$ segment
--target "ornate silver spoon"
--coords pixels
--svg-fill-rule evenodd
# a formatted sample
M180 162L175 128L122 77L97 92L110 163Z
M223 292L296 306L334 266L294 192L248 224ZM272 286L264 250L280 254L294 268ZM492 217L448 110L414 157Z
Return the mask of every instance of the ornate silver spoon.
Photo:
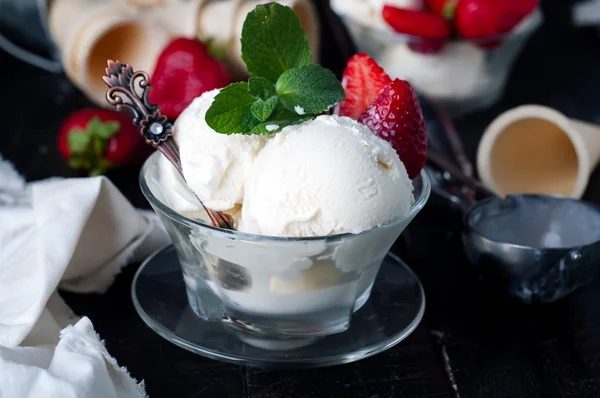
M130 65L108 60L105 75L102 79L109 88L106 93L106 100L119 111L129 110L133 117L133 124L139 126L141 133L147 144L151 145L160 151L175 167L184 180L178 146L172 137L173 127L164 115L160 114L158 106L149 102L148 95L151 88L148 74L142 71L134 71ZM207 213L213 226L234 230L232 217L224 213L207 208L194 193L200 204Z

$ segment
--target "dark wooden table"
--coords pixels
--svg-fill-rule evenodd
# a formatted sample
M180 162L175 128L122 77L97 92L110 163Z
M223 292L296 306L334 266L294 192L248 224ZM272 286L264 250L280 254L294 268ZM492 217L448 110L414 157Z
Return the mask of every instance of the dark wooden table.
M352 364L324 369L296 371L265 371L225 364L192 354L170 344L152 332L135 313L130 297L130 285L137 265L127 267L106 295L63 294L76 312L89 316L112 354L139 379L144 379L151 397L414 397L511 398L600 397L600 283L596 282L556 304L541 306L525 306L498 295L472 272L462 252L456 231L460 222L459 215L428 205L406 232L395 247L422 278L427 296L427 309L424 321L406 341L378 356ZM577 30L571 26L569 12L571 0L543 0L545 23L528 44L515 67L503 99L493 108L455 121L470 157L474 158L478 140L485 126L501 111L520 104L535 103L552 106L572 117L600 123L600 37L594 29ZM76 176L61 160L55 148L55 136L62 121L72 110L90 105L64 76L47 74L0 53L1 108L0 153L13 162L29 181L55 176ZM137 207L148 207L137 186L137 166L108 173L109 177ZM339 74L351 48L328 38L323 47L323 63ZM595 173L585 198L600 204L600 173ZM329 24L331 15L320 5L326 38L337 37L336 25Z

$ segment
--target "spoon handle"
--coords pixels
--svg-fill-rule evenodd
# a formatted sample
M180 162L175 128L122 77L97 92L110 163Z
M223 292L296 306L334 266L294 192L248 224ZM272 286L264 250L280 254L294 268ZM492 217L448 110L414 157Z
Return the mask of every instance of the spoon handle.
M151 87L148 74L142 71L134 71L131 65L108 60L105 75L101 78L109 88L106 93L106 99L118 111L129 110L133 117L133 124L139 126L142 135L146 143L158 149L174 166L185 182L183 174L179 151L178 147L172 136L173 132L173 126L164 115L160 113L158 106L150 102L148 96ZM233 220L229 215L207 208L198 197L194 194L210 218L214 226L226 229L233 229Z
M470 188L477 193L478 193L487 197L497 197L497 195L488 189L475 179L464 174L460 169L440 155L429 150L428 155L428 160L435 166L440 169L449 173L452 178Z

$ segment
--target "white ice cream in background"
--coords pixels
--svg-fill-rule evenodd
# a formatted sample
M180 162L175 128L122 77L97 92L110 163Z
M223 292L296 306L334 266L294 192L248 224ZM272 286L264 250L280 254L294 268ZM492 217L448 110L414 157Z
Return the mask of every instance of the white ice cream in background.
M407 214L413 202L412 183L408 177L405 167L389 143L376 136L365 126L349 118L325 115L300 125L286 127L269 142L256 158L249 171L245 184L245 192L239 231L262 235L299 237L328 235L348 232L357 233L386 224Z
M265 136L236 134L228 135L218 133L208 126L205 120L206 112L219 92L218 89L204 93L193 101L180 115L174 125L174 137L180 149L180 154L183 172L188 185L207 207L219 211L228 211L239 207L242 202L244 191L244 181L248 171L254 160L269 138ZM180 195L186 188L181 186L183 182L175 169L171 166L169 172L164 174L168 176L163 183L168 185ZM189 211L197 207L193 202L194 198L187 195L182 198L174 198L173 202L183 207L174 209L180 211Z
M419 92L442 104L450 116L456 116L489 106L499 98L505 85L512 65L529 36L540 26L543 19L541 12L537 10L526 17L503 39L499 46L491 50L479 47L471 41L452 37L440 53L421 54L410 49L406 43L418 40L409 35L395 32L382 18L381 11L385 4L403 8L422 9L423 2L410 0L331 0L330 4L334 12L342 18L359 51L368 53L390 76L410 81Z
M457 42L449 43L441 52L434 54L423 54L411 50L406 43L400 40L380 43L362 43L362 41L384 41L383 37L359 29L354 35L360 36L356 40L360 47L366 46L369 52L391 77L410 81L418 91L437 99L463 98L471 96L481 87L485 87L486 75L486 66L485 51L467 42ZM375 31L394 32L392 28L384 21L381 14L385 4L403 8L422 9L424 1L414 0L332 0L331 4L334 11L351 19L348 23L359 23Z
M468 42L455 42L447 45L437 54L423 54L413 51L405 44L400 44L387 48L380 57L379 62L391 77L407 80L420 92L433 98L444 99L467 97L472 95L480 89L488 85L487 80L492 78L486 74L486 52Z

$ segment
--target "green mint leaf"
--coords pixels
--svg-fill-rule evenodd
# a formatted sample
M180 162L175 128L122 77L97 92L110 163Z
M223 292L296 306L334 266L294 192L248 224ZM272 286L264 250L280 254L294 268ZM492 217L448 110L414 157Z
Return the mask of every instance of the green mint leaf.
M266 135L273 134L278 132L285 127L290 125L299 124L314 117L314 115L299 116L295 113L290 111L279 105L268 120L257 125L251 130L251 134Z
M228 134L249 133L260 121L254 117L251 110L252 106L257 100L250 94L247 82L240 82L231 84L220 91L214 100L211 106L206 113L205 119L208 125L218 133Z
M280 76L276 84L276 90L279 97L286 108L300 115L309 114L318 114L328 110L331 107L339 102L344 100L345 96L344 90L341 84L332 72L316 64L313 64L288 70Z
M264 78L260 77L251 77L248 81L250 94L257 98L259 98L265 101L276 94L274 85L268 80Z
M275 109L279 101L276 96L272 96L265 101L258 99L251 107L251 112L259 121L263 122L267 120L271 115Z
M251 12L247 16L243 25L241 41L242 49L242 58L252 76L265 78L273 83L286 71L296 67L310 65L312 61L312 55L308 43L307 35L301 26L298 18L291 8L274 3L267 5L259 5Z
M74 130L68 133L68 145L71 152L77 153L81 153L87 150L89 144L91 140L91 136L87 132L80 130Z

